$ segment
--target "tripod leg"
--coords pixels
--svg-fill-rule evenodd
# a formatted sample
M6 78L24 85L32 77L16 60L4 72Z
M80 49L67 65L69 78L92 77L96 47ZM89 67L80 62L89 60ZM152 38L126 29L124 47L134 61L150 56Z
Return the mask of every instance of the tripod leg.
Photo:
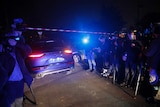
M34 100L34 104L36 105L37 103L34 93L32 87L30 87L30 91Z
M113 84L115 84L116 78L116 67L114 65L113 72Z
M136 87L134 95L136 98L137 94L139 87L140 81L142 70L142 65L140 65L139 73L138 76L137 80Z
M136 98L138 90L140 81L141 73L139 73L137 81L136 87L134 95Z
M36 105L36 102L31 100L32 99L29 99L25 94L23 97L24 102L26 100L27 100L33 104Z
M37 105L37 102L32 88L30 86L29 89L33 98L33 101L24 94L23 99L23 101L27 100L32 103L32 104Z

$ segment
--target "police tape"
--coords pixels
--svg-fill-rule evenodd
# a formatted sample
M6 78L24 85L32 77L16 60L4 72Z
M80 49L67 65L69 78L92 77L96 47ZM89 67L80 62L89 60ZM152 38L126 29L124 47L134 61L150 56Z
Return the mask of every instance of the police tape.
M76 30L62 29L56 29L42 28L36 28L28 27L25 29L29 30L42 31L47 31L58 32L62 32L75 33L81 33L94 34L100 34L104 35L109 34L110 36L111 33L102 32L98 32L84 31Z

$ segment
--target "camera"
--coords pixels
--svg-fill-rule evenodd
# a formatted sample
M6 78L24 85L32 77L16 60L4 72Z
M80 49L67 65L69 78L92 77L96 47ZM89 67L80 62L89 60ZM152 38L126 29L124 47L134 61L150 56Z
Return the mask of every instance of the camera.
M20 41L20 37L18 36L10 36L5 38L8 40L9 39L14 39L16 41Z

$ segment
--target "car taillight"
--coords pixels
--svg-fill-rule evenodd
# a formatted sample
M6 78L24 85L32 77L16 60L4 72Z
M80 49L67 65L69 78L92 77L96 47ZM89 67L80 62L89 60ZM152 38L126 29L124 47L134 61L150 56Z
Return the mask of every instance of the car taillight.
M63 53L70 53L68 54L72 53L72 50L67 49L63 51L65 52Z
M29 57L32 58L39 58L45 55L42 53L40 54L30 54Z

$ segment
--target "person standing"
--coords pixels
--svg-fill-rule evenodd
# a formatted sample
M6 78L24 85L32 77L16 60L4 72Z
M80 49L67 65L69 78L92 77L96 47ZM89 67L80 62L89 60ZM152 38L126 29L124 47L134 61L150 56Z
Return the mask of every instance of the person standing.
M158 83L159 77L158 66L160 63L160 49L159 51L160 43L160 24L159 26L155 26L153 29L153 32L154 40L152 40L152 41L149 48L146 53L145 55L146 55L149 61L148 60L149 64L149 68L150 67L149 71L150 81L151 85L156 85Z
M93 50L96 44L97 43L92 42L95 40L89 36L87 37L89 38L87 38L89 42L88 43L86 46L85 51L86 56L88 63L90 72L92 72L96 70L96 65L95 58L95 54Z
M117 49L116 53L117 63L118 70L116 76L117 82L120 86L124 86L125 85L124 81L125 77L125 60L126 56L124 56L125 53L124 48L125 46L124 45L126 40L125 36L126 38L126 34L125 33L121 33L120 32L119 37L117 40Z
M31 52L32 51L29 45L25 44L24 37L23 39L22 32L24 31L24 27L22 26L23 20L24 19L18 18L16 19L14 19L14 23L12 26L12 32L5 34L5 42L4 47L6 52L10 54L14 59L15 63L15 65L12 69L12 72L7 79L8 80L4 86L3 89L6 94L7 99L9 104L8 104L9 106L7 107L23 107L23 103L24 87L25 82L30 89L33 79L28 70L25 64L25 59Z
M126 85L132 88L135 88L137 79L139 72L138 72L140 67L141 59L141 55L143 47L142 43L138 40L137 41L137 36L135 32L132 30L130 31L129 31L127 35L128 35L128 39L125 44L125 52L124 56L126 57L125 66L125 81Z
M99 73L103 73L103 68L109 68L109 64L110 64L109 60L110 50L109 51L110 47L109 49L110 46L109 39L106 39L108 38L104 35L102 35L98 38L99 42L97 48L94 48L95 57L96 65L96 69L98 72Z
M160 100L160 88L158 88L156 90L157 85L159 87L159 83L160 69L160 49L159 51L160 43L160 25L156 24L153 24L152 29L152 33L153 39L152 39L150 44L149 47L144 53L146 57L147 64L147 68L146 77L144 78L145 80L142 85L143 85L142 89L145 89L143 90L142 91L144 95L145 93L146 99L149 103L154 103L156 99L157 100Z

